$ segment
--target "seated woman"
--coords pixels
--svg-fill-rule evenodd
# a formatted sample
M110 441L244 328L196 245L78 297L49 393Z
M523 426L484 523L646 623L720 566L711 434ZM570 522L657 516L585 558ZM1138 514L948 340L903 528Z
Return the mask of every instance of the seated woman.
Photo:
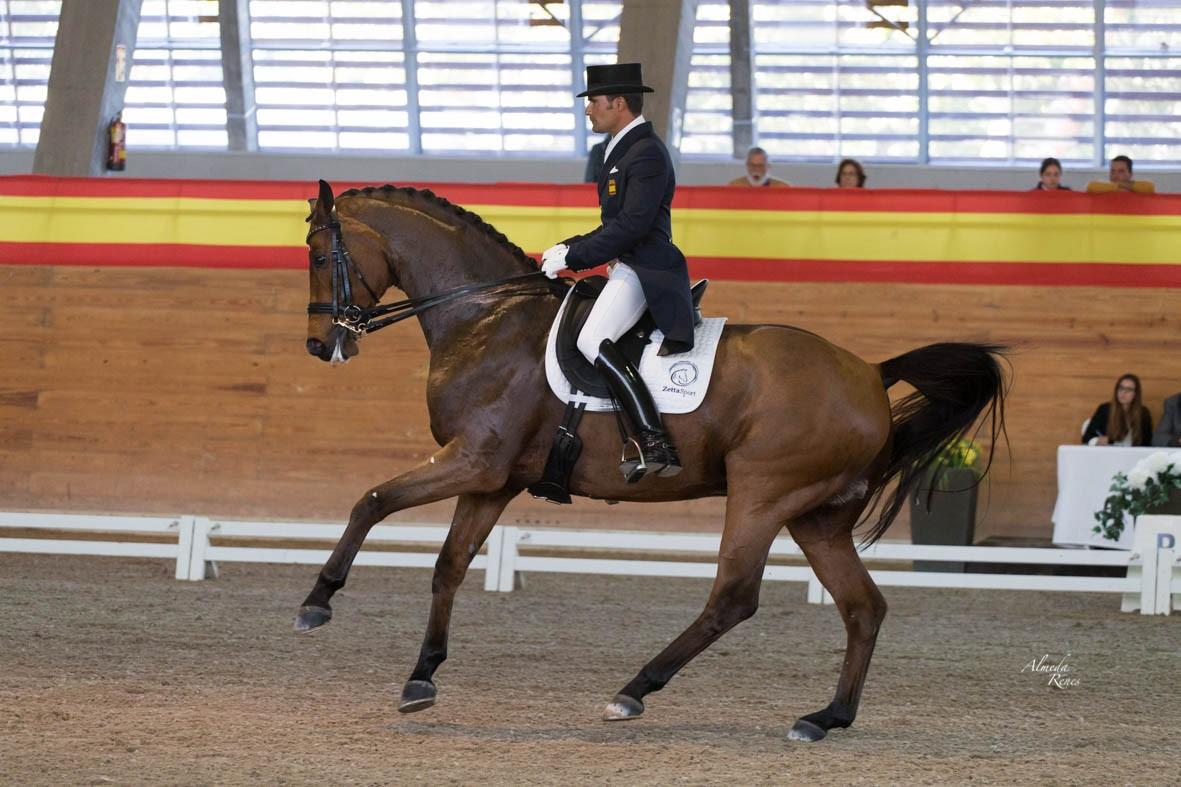
M1062 185L1061 181L1062 175L1062 166L1059 160L1052 157L1043 160L1040 166L1039 175L1039 183L1031 190L1047 190L1051 191L1064 190L1070 191L1069 187Z
M864 188L867 178L863 166L856 159L846 158L839 163L834 182L838 188L844 189L857 188Z
M1117 381L1111 401L1100 404L1087 425L1082 438L1083 444L1096 445L1146 446L1151 445L1152 431L1152 420L1150 412L1141 404L1141 386L1139 378L1132 374L1125 374Z

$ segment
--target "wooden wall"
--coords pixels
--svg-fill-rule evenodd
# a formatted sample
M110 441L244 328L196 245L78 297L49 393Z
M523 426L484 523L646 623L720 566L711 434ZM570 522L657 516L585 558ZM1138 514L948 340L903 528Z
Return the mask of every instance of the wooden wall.
M304 353L306 272L270 271L0 266L0 510L172 513L343 521L359 493L433 452L423 399L427 358L417 323L407 322L365 340L360 358L334 369ZM1013 385L1007 413L1011 451L1001 451L983 501L978 535L1048 536L1055 496L1055 446L1077 441L1080 424L1126 370L1141 374L1155 418L1164 397L1181 390L1181 317L1177 290L851 284L713 283L704 310L737 321L799 324L875 362L928 342L951 340L993 341L1012 345ZM712 530L720 526L722 500L640 507L584 501L562 508L521 498L501 521L567 526ZM440 504L395 516L402 521L449 521L451 504ZM890 534L906 536L905 519Z

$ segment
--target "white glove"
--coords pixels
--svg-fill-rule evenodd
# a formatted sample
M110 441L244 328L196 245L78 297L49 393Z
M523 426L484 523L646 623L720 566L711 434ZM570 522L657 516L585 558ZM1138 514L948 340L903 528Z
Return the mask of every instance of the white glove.
M543 252L541 270L548 278L553 279L557 278L558 273L566 268L566 257L569 249L567 245L563 244L557 244Z

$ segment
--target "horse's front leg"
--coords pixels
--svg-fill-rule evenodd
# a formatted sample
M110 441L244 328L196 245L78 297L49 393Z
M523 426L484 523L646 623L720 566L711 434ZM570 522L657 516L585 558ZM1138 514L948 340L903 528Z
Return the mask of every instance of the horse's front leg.
M504 487L508 472L498 471L483 453L467 449L456 440L445 446L428 460L409 471L368 491L354 506L345 532L319 574L314 587L300 608L294 623L297 632L311 631L328 622L331 617L330 599L345 583L350 568L370 529L376 524L394 512L468 493L493 492Z
M407 713L425 709L434 704L437 691L432 679L437 669L447 657L448 632L454 597L465 576L471 562L488 536L504 508L520 490L514 487L489 494L466 494L459 498L451 528L437 560L432 585L432 601L427 629L417 663L402 692L399 711Z

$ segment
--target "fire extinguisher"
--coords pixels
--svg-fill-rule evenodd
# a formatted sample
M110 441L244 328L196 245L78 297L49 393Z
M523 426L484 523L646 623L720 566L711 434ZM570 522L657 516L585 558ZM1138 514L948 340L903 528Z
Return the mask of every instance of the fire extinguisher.
M114 117L108 127L108 138L107 169L113 171L125 171L126 159L126 147L125 143L126 125L121 121L121 112Z

